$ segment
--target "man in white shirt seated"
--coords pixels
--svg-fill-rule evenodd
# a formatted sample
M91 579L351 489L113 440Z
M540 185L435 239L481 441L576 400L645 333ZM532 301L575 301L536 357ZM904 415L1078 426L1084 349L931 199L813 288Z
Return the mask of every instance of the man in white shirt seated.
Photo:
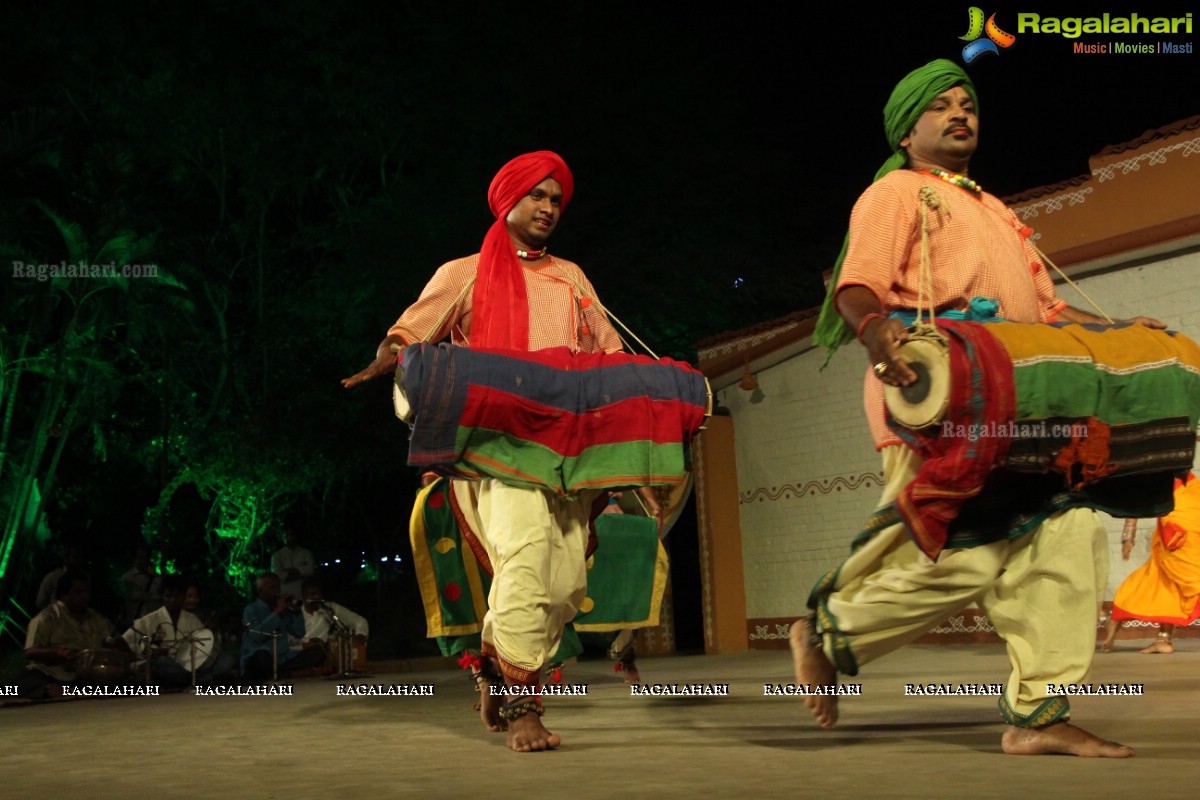
M131 649L143 658L137 666L138 670L144 670L149 659L150 682L169 690L179 690L191 685L193 667L197 686L211 684L230 671L233 665L232 656L219 654L213 631L207 629L198 617L182 608L187 584L181 576L168 575L161 578L161 593L162 607L135 620L123 637Z
M327 651L336 657L339 643L336 638L340 635L352 636L356 649L365 655L365 647L369 632L369 625L366 619L342 605L323 599L323 588L318 578L310 577L303 581L302 589L305 644L321 642ZM348 670L353 664L341 664L342 670ZM359 658L352 658L356 663Z

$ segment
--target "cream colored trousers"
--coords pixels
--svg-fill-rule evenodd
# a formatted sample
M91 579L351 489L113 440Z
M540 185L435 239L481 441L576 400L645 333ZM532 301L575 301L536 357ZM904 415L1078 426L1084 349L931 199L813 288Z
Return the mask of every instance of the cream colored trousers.
M912 641L953 614L979 603L1006 644L1012 670L1005 689L1005 701L1018 716L1031 716L1048 701L1047 683L1079 683L1086 679L1095 649L1097 615L1108 574L1106 538L1097 514L1089 509L1073 509L1051 516L1037 529L1021 537L976 547L944 550L936 562L921 553L900 523L884 529L845 562L826 604L859 667ZM922 460L906 446L890 446L883 449L885 485L880 507L891 503L916 474ZM832 637L825 635L825 651L833 659Z
M531 682L560 643L564 625L572 620L586 597L585 552L589 534L588 523L595 492L586 492L574 500L564 500L545 490L515 487L491 479L477 484L477 507L483 543L493 566L493 579L489 596L489 608L483 622L482 637L486 651L493 647L506 676L522 682Z

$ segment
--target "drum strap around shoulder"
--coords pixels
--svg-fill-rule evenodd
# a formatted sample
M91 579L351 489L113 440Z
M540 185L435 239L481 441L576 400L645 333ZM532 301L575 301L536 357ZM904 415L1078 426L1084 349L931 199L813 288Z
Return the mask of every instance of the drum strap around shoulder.
M580 284L564 271L564 277L574 288L581 298L588 298L595 304L598 309L615 323L643 348L646 353L655 359L660 359L641 339L593 295L586 292ZM625 337L618 332L621 339L627 350L633 354L634 348L626 341Z

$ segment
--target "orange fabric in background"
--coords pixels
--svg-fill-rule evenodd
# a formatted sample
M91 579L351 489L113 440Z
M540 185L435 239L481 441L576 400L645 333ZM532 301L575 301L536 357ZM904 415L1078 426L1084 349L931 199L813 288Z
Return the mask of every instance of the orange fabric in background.
M1190 475L1187 484L1178 483L1175 492L1175 510L1158 521L1149 560L1128 576L1118 589L1113 603L1112 620L1138 619L1162 624L1187 625L1200 617L1200 480ZM1184 533L1182 545L1174 550L1168 549L1168 541L1180 539L1180 532Z

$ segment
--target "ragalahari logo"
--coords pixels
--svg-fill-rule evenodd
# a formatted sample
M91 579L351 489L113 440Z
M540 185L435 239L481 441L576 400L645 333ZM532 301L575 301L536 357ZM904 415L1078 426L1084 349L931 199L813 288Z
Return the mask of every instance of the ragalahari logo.
M978 7L970 7L968 11L968 32L959 39L969 42L962 50L963 62L969 64L984 53L999 54L999 49L1011 47L1017 37L1000 29L995 22L995 13L984 22L984 12ZM981 38L985 32L988 38Z

